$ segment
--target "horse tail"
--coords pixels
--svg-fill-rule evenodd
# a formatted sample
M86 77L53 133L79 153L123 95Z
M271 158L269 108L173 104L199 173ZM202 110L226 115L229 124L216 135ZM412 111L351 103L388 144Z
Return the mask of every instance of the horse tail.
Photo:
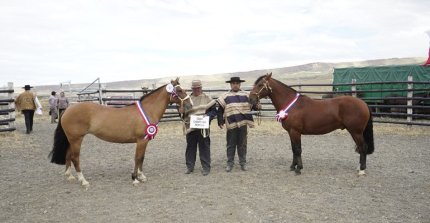
M63 128L61 124L61 120L59 120L55 132L54 139L53 148L48 157L52 158L51 159L51 163L57 163L55 164L65 165L66 158L66 154L70 144L65 133Z
M369 118L365 129L363 133L364 139L367 145L367 154L372 154L374 151L374 146L373 129L372 113L369 107Z

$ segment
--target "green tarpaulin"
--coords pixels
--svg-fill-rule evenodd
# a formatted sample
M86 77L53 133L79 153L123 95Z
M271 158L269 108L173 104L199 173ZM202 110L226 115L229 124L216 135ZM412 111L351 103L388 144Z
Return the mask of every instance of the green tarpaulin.
M350 84L354 78L356 83L379 82L408 81L408 77L409 75L413 77L413 81L430 81L430 66L412 65L401 65L399 66L385 66L365 67L355 68L357 67L345 68L335 68L333 75L333 84ZM385 84L374 84L358 85L356 86L357 90L370 90L393 89L407 89L407 84L393 83L389 83ZM378 102L374 100L366 100L369 98L379 98L394 94L402 96L407 96L407 91L399 91L397 92L367 92L359 95L367 102ZM351 86L334 86L332 91L351 91ZM413 89L430 89L430 84L414 84ZM416 91L413 93L421 92L423 91Z

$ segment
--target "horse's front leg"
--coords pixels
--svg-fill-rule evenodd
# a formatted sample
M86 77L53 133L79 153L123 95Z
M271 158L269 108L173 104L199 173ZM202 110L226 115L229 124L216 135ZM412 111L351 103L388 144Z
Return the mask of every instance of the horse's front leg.
M135 160L135 165L134 170L132 174L133 183L134 185L138 185L141 182L145 182L147 179L145 175L143 174L142 169L145 153L148 142L147 140L139 140L136 145Z
M290 130L289 133L292 148L293 156L293 161L291 167L290 165L290 170L293 171L295 171L296 175L300 175L301 173L301 169L303 169L303 167L301 155L302 151L301 144L301 135L299 132L292 130Z

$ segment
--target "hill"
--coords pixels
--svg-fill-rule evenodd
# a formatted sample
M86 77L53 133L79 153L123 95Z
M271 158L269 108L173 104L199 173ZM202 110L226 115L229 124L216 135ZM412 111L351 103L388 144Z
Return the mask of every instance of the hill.
M419 58L395 58L349 62L329 63L317 62L295 66L265 69L249 71L217 74L185 76L180 77L180 81L185 88L189 88L192 80L197 79L203 80L205 89L225 88L229 88L224 82L233 76L239 76L246 81L242 86L251 86L258 77L272 71L275 78L289 84L308 83L332 83L333 68L374 66L393 65L422 64L425 60L425 58L417 57ZM173 77L135 80L129 80L104 83L101 77L101 81L102 86L111 89L140 89L143 87L152 88L160 86L177 77L171 76ZM59 90L61 86L55 85L45 85L43 86L36 86L39 95L49 95L49 92L53 90ZM73 84L70 86L72 91L76 92L86 87L90 83L83 83L81 84ZM17 93L23 90L17 87L16 91ZM68 86L63 90L68 90Z

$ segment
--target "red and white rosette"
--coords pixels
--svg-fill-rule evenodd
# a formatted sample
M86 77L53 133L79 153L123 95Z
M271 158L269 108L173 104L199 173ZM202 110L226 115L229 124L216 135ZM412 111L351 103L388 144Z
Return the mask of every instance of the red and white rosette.
M171 94L174 93L175 89L175 87L170 83L166 85L166 91Z
M149 124L148 126L147 124L146 130L146 134L145 138L150 140L154 138L158 131L158 129L157 125L153 124Z
M281 121L287 118L288 118L288 113L289 111L296 102L298 99L300 95L299 93L296 93L296 95L294 99L283 109L278 112L275 117L278 122L283 122Z
M149 118L144 111L144 110L139 101L136 101L135 103L141 117L146 125L146 127L144 139L153 140L158 131L158 127L157 124L154 124L150 122Z

